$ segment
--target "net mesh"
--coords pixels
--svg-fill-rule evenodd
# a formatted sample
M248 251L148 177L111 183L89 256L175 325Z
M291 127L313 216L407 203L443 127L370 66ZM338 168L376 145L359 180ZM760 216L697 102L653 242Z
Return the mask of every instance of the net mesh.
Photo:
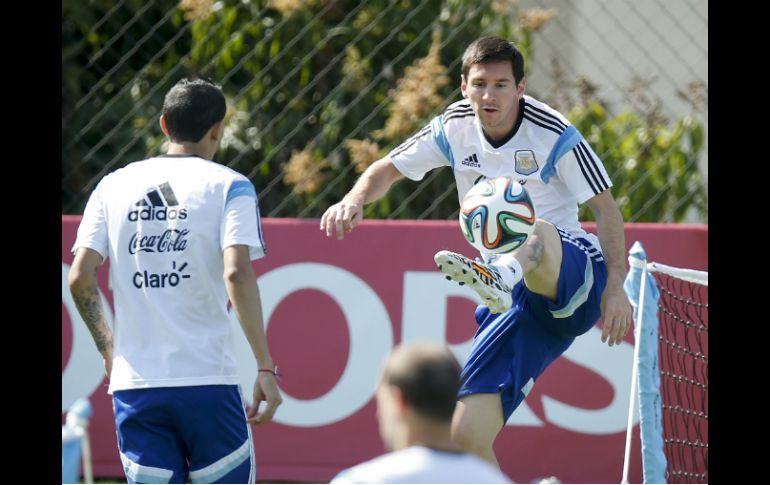
M668 464L666 475L667 483L704 483L708 481L708 287L657 271L653 276L660 292L659 311L659 363L661 371L661 393L663 420L664 450Z

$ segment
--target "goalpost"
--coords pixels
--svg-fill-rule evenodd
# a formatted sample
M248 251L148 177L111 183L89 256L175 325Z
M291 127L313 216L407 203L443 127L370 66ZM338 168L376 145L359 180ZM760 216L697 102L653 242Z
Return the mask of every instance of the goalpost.
M635 346L622 483L628 483L628 476L634 413L638 404L644 483L708 483L708 273L648 262L641 244L637 241L629 252L630 270L624 286L634 308Z

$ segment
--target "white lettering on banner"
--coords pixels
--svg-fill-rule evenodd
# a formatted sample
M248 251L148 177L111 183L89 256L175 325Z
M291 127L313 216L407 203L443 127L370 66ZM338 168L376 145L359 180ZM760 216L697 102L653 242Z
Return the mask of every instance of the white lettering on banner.
M331 390L319 398L304 400L294 398L283 392L283 405L278 408L274 418L277 422L288 425L311 427L327 425L344 419L353 414L371 400L376 387L376 379L384 360L393 347L393 327L384 304L367 283L350 272L331 265L316 263L297 263L276 268L258 278L266 328L273 312L281 301L293 292L304 289L318 290L330 296L340 307L348 326L350 338L350 349L347 363L340 379ZM243 332L237 331L236 349L242 388L250 396L257 370L255 360ZM238 326L235 312L231 310L231 320ZM324 323L308 320L307 325Z
M316 263L296 263L277 268L261 276L259 280L266 326L279 303L291 293L304 289L313 289L328 294L339 306L348 324L351 346L347 364L340 379L330 391L317 399L301 400L284 394L284 402L275 416L276 421L287 425L311 427L326 425L346 419L368 403L374 394L376 378L383 360L393 347L393 327L383 302L367 283L352 273L332 265ZM596 373L609 383L613 391L613 401L602 409L586 409L573 406L544 395L542 399L545 421L563 429L588 434L612 434L624 431L626 426L633 346L625 341L612 349L601 343L599 327L592 327L586 334L576 339L563 357ZM403 342L424 341L446 342L447 298L464 297L475 302L479 301L475 293L445 280L439 272L405 272L403 291L402 338ZM104 380L102 360L84 323L78 313L67 284L69 265L62 263L62 301L72 321L72 347L69 360L62 373L62 413L78 398L91 395ZM238 328L235 333L238 364L244 394L250 396L257 367L253 355L232 309L231 320ZM544 426L544 422L527 406L525 401L508 420L507 426ZM465 362L470 352L472 336L467 341L449 346L460 362ZM100 290L108 326L113 327L113 311ZM639 422L635 413L634 422Z
M627 427L631 373L633 362L633 346L623 340L620 345L610 348L600 340L601 330L595 326L586 333L576 339L563 355L574 362L590 369L604 378L613 388L613 400L609 405L601 409L584 409L568 405L546 396L542 396L544 413L546 420L564 429L587 434L611 434L625 431ZM634 412L634 425L639 422L638 414Z
M466 298L479 305L480 299L476 293L466 286L460 286L445 279L443 273L437 272L408 272L404 274L402 327L402 339L404 343L417 341L446 342L447 312L447 300L451 297L459 297ZM460 344L450 344L449 347L459 362L465 362L470 354L473 334L468 340ZM473 314L468 316L473 319Z
M65 368L62 372L62 413L66 412L71 405L80 397L89 397L95 391L104 378L104 367L103 360L88 330L77 309L70 292L67 280L70 266L62 262L62 301L66 308L69 315L72 328L72 341L70 357ZM106 321L110 328L113 328L113 315L109 303L100 289L99 294L102 302Z
M402 341L432 341L441 343L446 342L447 312L447 300L451 297L464 297L477 304L481 302L480 297L471 289L446 280L443 274L438 272L406 272L404 278L403 303L403 318ZM524 401L506 422L507 426L529 426L540 427L545 425ZM448 346L460 363L466 363L471 350L473 335L470 335L468 340L460 344L451 344ZM474 315L470 314L466 317L473 319Z

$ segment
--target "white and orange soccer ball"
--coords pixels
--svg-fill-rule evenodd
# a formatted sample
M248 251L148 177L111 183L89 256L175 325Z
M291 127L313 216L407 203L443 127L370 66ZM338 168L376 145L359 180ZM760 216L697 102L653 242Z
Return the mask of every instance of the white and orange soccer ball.
M467 241L479 251L488 254L500 254L507 253L523 245L534 229L536 219L535 208L528 191L519 183L508 177L497 177L480 181L467 192L461 204L459 220L462 231Z

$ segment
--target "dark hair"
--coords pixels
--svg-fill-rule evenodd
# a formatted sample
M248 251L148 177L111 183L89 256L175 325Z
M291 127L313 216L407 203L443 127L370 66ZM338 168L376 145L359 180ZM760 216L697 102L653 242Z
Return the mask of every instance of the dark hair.
M462 74L467 79L470 69L473 64L479 64L510 61L514 78L517 85L524 77L524 61L522 53L518 50L514 44L502 38L494 36L486 36L476 40L467 47L463 55L462 62Z
M460 384L461 367L447 348L432 344L410 344L412 345L398 347L390 357L383 376L383 382L399 388L406 402L419 414L434 421L451 422L455 408Z
M197 75L184 78L175 84L165 96L162 112L165 119L170 139L175 142L199 142L213 125L223 120L226 110L226 101L220 86L205 78Z

